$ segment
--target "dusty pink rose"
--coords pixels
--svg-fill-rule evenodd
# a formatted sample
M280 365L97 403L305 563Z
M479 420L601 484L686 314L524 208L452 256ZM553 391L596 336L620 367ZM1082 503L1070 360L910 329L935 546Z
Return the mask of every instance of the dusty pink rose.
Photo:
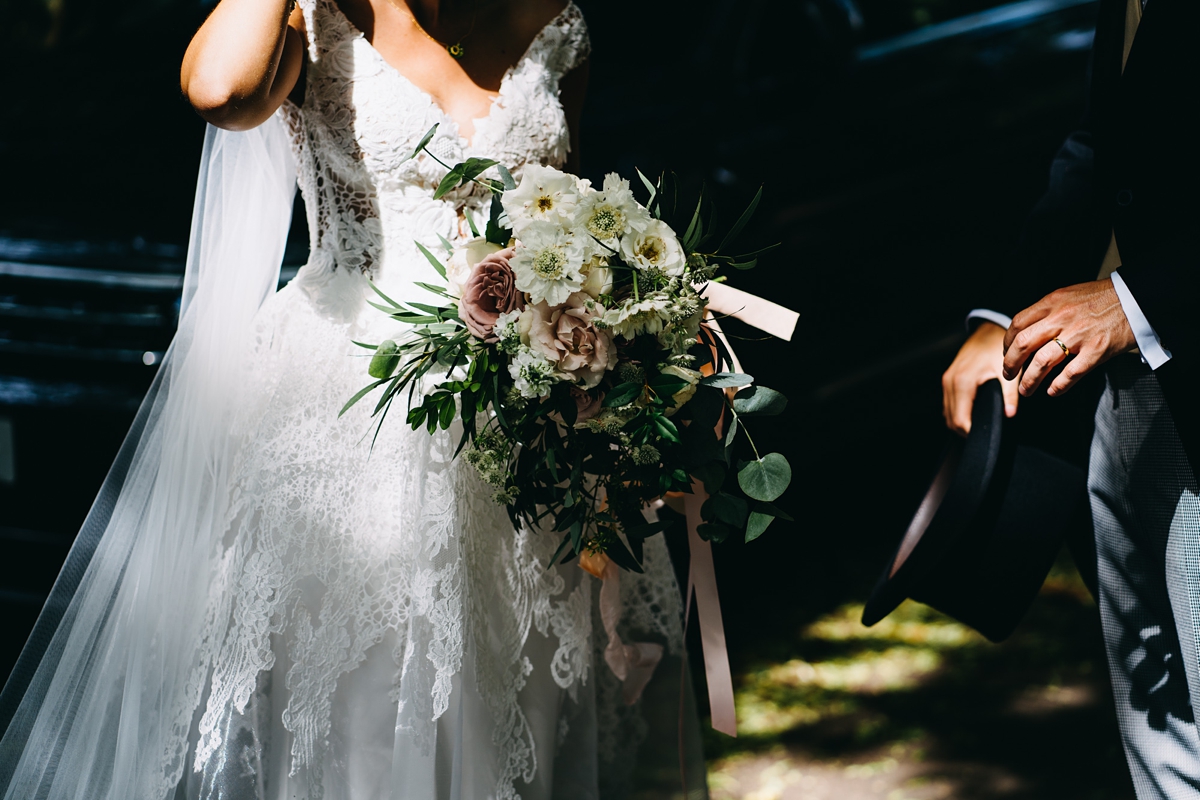
M530 306L533 317L529 344L555 364L560 371L570 374L586 388L592 388L598 384L606 371L616 366L617 352L610 333L595 328L593 322L605 310L584 292L570 294L563 304L551 307L544 302Z
M525 306L523 293L517 290L513 273L508 263L514 252L512 247L486 255L474 268L465 285L459 305L460 314L468 330L475 336L486 341L495 341L493 330L496 321L500 315Z
M582 422L594 418L602 409L604 393L600 392L593 393L573 385L570 389L571 396L576 400L577 413L576 422Z

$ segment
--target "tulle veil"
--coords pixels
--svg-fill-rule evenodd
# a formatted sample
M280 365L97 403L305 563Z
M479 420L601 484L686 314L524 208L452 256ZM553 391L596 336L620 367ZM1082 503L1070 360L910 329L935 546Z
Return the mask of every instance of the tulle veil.
M225 481L231 457L229 422L255 314L277 285L296 184L296 169L281 119L275 117L246 133L207 128L196 196L177 333L0 698L0 790L6 800L126 800L154 797L164 775L181 775L185 765L165 744L187 735L192 719L179 719L175 700L195 681L208 591L225 516Z

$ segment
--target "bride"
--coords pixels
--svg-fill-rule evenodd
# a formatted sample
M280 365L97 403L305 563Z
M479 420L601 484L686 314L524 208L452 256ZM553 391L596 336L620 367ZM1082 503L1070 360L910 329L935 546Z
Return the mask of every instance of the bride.
M425 154L409 157L426 130L439 126L429 149L448 164L479 155L513 166L578 164L577 132L590 44L580 10L551 0L222 0L190 44L181 71L185 96L208 122L178 334L0 701L0 788L7 800L184 800L583 798L601 797L706 795L690 688L680 687L682 642L680 596L662 536L646 542L645 575L623 574L621 635L660 643L667 655L646 687L623 685L601 657L608 640L598 609L599 583L574 564L551 564L558 537L513 526L470 467L453 458L455 430L431 437L394 419L371 445L369 407L361 403L339 419L340 407L367 379L355 342L395 336L393 321L367 305L371 280L393 297L417 300L432 272L416 246L469 240L469 217L484 221L489 197L473 183L433 200L444 169ZM311 259L285 288L274 292L296 182L307 210Z

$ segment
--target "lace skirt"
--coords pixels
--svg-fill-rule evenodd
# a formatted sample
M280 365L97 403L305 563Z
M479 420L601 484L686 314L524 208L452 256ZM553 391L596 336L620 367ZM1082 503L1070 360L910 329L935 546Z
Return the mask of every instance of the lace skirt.
M625 706L619 684L600 656L606 641L596 606L600 585L575 565L550 565L558 540L553 534L514 528L469 465L452 457L458 434L453 430L433 436L408 429L397 407L374 441L368 400L338 418L340 407L367 381L365 352L351 342L384 338L389 320L369 308L345 323L313 303L339 275L315 285L302 276L271 299L259 314L251 371L240 406L228 528L221 544L219 578L210 593L202 668L183 702L194 711L177 798L299 799L567 798L622 797L644 788L651 796L706 796L695 711L690 686L680 691L682 643L680 595L662 536L647 541L645 575L622 576L623 634L664 644L667 654L639 704ZM685 721L681 759L679 723L681 696Z

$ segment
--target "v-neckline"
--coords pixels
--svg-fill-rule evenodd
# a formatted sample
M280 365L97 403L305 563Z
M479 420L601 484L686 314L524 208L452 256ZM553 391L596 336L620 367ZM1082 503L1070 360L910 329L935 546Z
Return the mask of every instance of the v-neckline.
M389 71L427 100L429 104L445 121L453 126L458 139L465 149L473 149L476 137L479 133L479 123L485 123L491 119L498 103L501 99L511 76L529 57L535 47L551 28L555 26L568 11L573 4L573 0L569 0L560 11L543 26L529 43L519 58L504 72L498 89L492 98L486 114L470 120L475 128L470 139L462 135L460 122L449 114L431 93L419 86L394 65L375 47L373 43L346 15L336 0L325 0L354 35L362 40L378 61Z

